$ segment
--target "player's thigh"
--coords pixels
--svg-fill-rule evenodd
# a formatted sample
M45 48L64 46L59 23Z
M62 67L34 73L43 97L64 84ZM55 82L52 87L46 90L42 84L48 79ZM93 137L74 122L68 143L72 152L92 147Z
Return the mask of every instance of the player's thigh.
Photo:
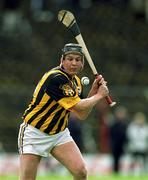
M20 155L20 175L22 178L23 179L26 177L30 176L35 177L36 175L38 166L41 159L41 157L37 155L29 154L24 154Z
M54 148L51 152L52 155L66 167L73 173L78 172L76 171L81 171L86 170L86 166L83 158L81 153L79 149L75 143L76 142L71 141L64 144L60 145L59 145L55 147Z

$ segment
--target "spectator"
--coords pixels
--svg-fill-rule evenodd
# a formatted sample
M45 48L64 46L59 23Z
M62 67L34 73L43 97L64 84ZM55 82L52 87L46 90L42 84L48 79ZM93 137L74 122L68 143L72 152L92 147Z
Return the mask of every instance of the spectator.
M113 161L113 171L116 173L118 173L120 169L120 162L121 158L124 153L124 149L126 142L127 139L126 138L127 119L127 112L125 108L123 107L118 107L115 112L115 116L114 117L113 122L110 127L109 129L110 141L110 145Z
M136 172L133 170L136 170L136 166L134 165L140 164L138 163L142 162L142 164L141 172L146 172L146 168L147 164L146 164L148 148L148 126L146 123L146 118L143 112L137 112L134 116L134 120L130 123L127 129L128 147L129 153L130 153L132 158L131 167L132 172Z

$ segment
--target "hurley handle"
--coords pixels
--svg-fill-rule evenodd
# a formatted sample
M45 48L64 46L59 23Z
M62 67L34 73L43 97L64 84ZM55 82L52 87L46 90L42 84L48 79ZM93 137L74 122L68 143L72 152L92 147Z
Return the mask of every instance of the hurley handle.
M109 95L105 97L106 101L109 105L111 107L112 107L117 103L115 102L114 102L110 96L111 95ZM101 80L102 76L98 74L94 76L97 77L95 78Z

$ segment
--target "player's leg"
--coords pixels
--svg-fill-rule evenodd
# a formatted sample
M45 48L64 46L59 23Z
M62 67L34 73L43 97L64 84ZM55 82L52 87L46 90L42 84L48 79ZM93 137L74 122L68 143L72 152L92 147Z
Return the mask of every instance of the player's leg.
M75 143L76 142L71 141L64 144L56 146L51 152L52 155L68 169L72 174L74 178L74 180L87 180L87 172L85 163L80 151Z
M20 176L19 180L35 180L36 178L37 170L39 163L41 159L41 157L37 155L29 154L24 154L20 155Z

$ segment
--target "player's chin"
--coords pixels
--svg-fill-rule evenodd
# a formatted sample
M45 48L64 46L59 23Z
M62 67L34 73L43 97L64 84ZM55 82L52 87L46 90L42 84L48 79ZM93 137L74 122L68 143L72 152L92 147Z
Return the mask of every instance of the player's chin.
M71 71L71 75L75 75L79 73L80 71L80 69L74 69L72 70Z

